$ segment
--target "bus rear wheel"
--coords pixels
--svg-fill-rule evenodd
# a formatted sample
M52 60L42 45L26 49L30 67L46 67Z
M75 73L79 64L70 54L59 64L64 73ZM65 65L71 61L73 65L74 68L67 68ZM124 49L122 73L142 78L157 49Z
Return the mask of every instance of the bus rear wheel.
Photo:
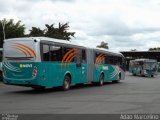
M132 75L135 76L136 76L136 74L132 69Z
M65 76L63 83L63 90L66 91L70 89L70 81L71 83L70 79L71 80L69 76L67 76L69 75Z

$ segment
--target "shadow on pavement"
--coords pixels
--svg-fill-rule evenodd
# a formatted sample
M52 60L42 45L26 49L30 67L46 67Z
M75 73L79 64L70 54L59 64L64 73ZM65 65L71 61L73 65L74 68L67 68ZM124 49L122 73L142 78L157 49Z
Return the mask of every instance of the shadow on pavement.
M36 90L31 88L26 90L12 91L6 93L11 94L40 94L53 93L57 93L59 92L64 93L68 92L67 93L77 90L80 90L94 88L92 89L99 87L104 87L106 86L116 84L114 85L118 84L122 84L123 82L116 83L110 82L105 82L103 86L99 86L92 84L78 84L74 86L71 87L70 90L66 91L64 91L63 92L62 87L47 88L48 89Z

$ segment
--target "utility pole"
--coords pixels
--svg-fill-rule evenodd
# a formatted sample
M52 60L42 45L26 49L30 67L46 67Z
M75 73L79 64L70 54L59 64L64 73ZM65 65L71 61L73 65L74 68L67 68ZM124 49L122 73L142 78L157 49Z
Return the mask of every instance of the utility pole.
M5 29L6 19L2 20L2 25L4 38L5 41Z

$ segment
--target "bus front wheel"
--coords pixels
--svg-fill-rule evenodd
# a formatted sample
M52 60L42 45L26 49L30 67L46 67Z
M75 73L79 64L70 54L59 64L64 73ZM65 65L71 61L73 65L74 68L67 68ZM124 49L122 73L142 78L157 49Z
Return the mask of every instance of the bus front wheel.
M65 76L63 83L63 90L66 91L70 89L70 78L67 74L67 76Z
M99 86L103 86L104 82L104 75L102 74L101 73L98 84Z

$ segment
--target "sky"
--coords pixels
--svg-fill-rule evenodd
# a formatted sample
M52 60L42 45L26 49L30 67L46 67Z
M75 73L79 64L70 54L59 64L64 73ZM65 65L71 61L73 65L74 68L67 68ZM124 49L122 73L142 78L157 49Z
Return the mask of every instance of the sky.
M72 38L72 41L78 44L87 46L94 47L98 45L103 41L108 43L109 50L117 52L120 51L130 51L131 49L135 49L140 51L144 51L154 47L160 47L160 0L0 0L0 19L6 18L10 19L11 18L16 21L21 20L23 25L24 23L26 27L26 33L33 27L31 26L39 27L43 29L45 26L45 24L53 24L58 25L59 22L64 23L69 22L70 27L68 31L76 32L75 37L76 38Z

